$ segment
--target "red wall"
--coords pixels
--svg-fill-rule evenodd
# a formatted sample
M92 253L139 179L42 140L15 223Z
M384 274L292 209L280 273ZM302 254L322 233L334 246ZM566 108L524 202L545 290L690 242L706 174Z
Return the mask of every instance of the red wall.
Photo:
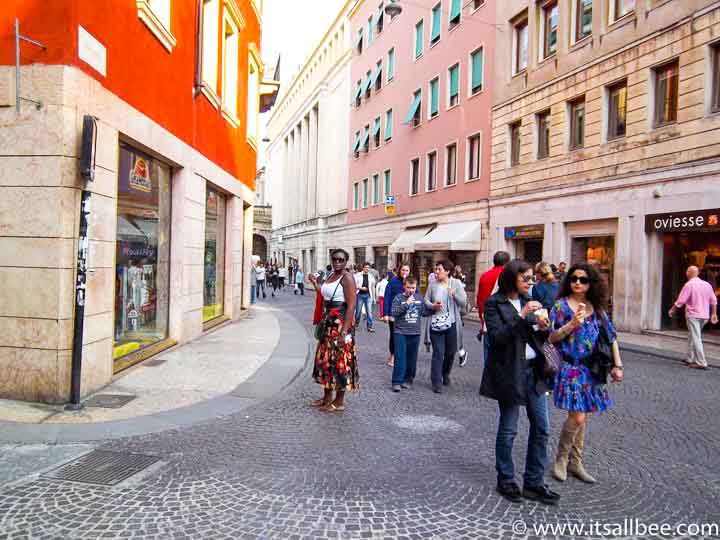
M14 18L19 18L21 34L46 44L46 52L27 43L21 46L21 61L24 65L33 63L74 65L99 81L109 90L212 160L252 189L255 185L256 151L246 140L248 44L252 42L260 46L261 31L259 22L249 0L237 0L246 25L240 34L238 112L240 126L234 129L202 94L192 98L196 66L197 0L172 0L171 31L178 43L170 54L139 18L135 0L3 0L0 12L0 65L14 64ZM77 24L82 26L107 48L107 77L102 76L78 58L77 43Z

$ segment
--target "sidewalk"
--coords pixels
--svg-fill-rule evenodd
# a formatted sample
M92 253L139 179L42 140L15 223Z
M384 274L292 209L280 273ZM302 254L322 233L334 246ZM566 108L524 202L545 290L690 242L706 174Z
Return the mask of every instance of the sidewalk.
M308 352L309 337L306 330L289 315L269 307L255 306L246 318L223 327L192 342L156 356L124 372L95 395L134 396L132 400L118 408L87 407L77 412L64 411L64 407L10 400L0 400L0 442L72 442L114 438L160 431L234 413L274 394L291 381L304 367Z

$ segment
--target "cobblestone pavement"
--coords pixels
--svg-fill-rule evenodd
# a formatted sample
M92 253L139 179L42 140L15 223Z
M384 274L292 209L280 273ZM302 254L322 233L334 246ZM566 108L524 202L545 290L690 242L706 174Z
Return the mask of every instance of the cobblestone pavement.
M279 396L236 415L174 431L98 444L101 449L159 456L163 461L161 468L133 483L111 489L25 476L80 448L0 447L0 469L15 467L15 473L0 476L0 538L515 538L536 537L532 524L565 522L613 524L636 518L646 523L696 523L720 521L720 467L716 466L720 447L720 407L717 390L720 380L718 369L699 373L667 360L625 354L627 383L613 387L617 407L609 413L592 418L588 434L587 465L600 482L590 487L571 479L563 485L549 481L564 497L556 509L529 502L514 505L495 495L494 446L497 407L477 394L481 371L480 348L474 339L475 327L468 327L465 340L473 357L467 367L454 369L452 386L440 396L429 390L429 355L422 350L416 389L398 394L390 393L386 354L387 332L381 322L375 334L358 333L361 355L361 391L350 396L345 413L323 413L307 406L320 392L310 379L309 367ZM309 324L312 300L285 294L275 302ZM528 425L523 418L516 444L516 467L521 473ZM552 410L552 453L563 416Z

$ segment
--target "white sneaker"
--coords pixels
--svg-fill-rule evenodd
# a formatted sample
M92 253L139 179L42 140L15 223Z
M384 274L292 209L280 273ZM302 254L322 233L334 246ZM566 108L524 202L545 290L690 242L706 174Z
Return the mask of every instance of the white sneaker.
M464 350L458 351L459 359L458 363L459 367L464 367L466 364L468 360L468 353Z

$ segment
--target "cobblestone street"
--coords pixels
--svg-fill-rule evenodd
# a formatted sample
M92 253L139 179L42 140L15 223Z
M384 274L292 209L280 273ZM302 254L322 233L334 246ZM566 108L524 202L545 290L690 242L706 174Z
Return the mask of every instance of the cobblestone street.
M422 347L415 389L397 394L390 392L386 325L378 322L376 334L359 331L361 390L349 398L346 412L325 414L308 406L321 393L310 377L310 365L279 395L237 414L173 431L88 445L8 445L0 448L0 538L515 538L534 537L533 524L595 521L610 524L636 518L645 523L700 523L717 521L720 502L720 467L716 464L720 445L720 408L717 391L720 375L717 369L699 373L673 361L625 353L626 383L612 386L617 408L590 420L586 464L599 483L591 487L571 479L563 485L547 480L564 497L554 509L529 502L513 505L495 494L494 439L496 424L496 404L478 396L481 368L481 348L475 339L476 327L469 324L464 337L472 358L466 367L453 370L452 386L440 395L432 394L429 383L429 355ZM163 464L139 479L110 488L38 478L36 474L94 448L158 456ZM287 292L267 302L292 313L310 330L313 295L298 298ZM524 460L527 424L523 417L516 443L516 468L520 477ZM552 454L564 415L551 408Z

